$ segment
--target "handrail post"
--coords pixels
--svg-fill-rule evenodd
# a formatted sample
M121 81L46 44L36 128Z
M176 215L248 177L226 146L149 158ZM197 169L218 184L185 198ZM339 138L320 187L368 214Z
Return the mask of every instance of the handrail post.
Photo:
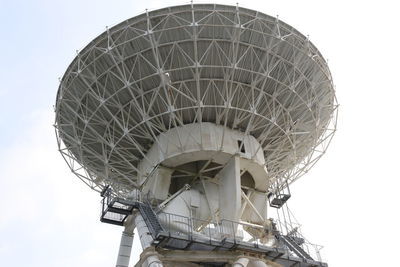
M212 243L211 233L211 229L210 225L208 225L209 239L210 246Z
M235 222L231 221L232 225L232 229L233 233L234 242L236 245L236 233L234 227L234 223Z
M189 227L188 232L188 236L189 234L188 239L191 240L192 240L192 217L189 217L188 220L188 229Z
M171 236L171 224L170 226L171 222L170 223L171 218L170 217L171 215L166 213L167 216L168 214L168 234L170 238Z

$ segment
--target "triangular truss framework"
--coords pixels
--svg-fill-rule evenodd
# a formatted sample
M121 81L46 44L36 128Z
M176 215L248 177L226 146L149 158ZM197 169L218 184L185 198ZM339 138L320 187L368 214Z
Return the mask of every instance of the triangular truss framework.
M219 5L188 5L162 9L140 15L107 30L80 52L70 66L62 79L57 97L55 126L60 151L73 172L93 189L99 191L110 183L116 192L122 194L138 187L137 178L139 174L138 163L146 159L146 152L169 129L195 123L212 122L254 136L261 145L266 161L266 168L271 179L270 190L275 191L292 182L309 170L324 153L336 129L337 104L331 76L326 62L312 43L295 29L277 19L258 12L242 8ZM189 140L180 140L181 147Z

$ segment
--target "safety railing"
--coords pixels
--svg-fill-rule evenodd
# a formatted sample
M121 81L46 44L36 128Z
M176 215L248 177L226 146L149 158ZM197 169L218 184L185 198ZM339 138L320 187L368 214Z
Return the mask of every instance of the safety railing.
M277 227L276 231L267 231L264 227L243 222L237 222L224 219L219 222L214 222L210 220L203 220L175 214L160 212L156 215L166 234L172 237L184 240L188 240L205 244L219 244L225 241L229 241L232 243L245 245L251 247L260 247L264 246L282 249L289 255L298 257L282 240L283 236L295 246L303 250L313 259L318 261L322 261L320 253L322 246L310 243L303 237L298 229L294 229L292 225L291 226L275 221Z
M118 213L112 212L106 212L108 213L104 213L103 218L106 219L114 221L118 221L122 222L125 218L127 216Z
M280 219L274 219L274 223L276 227L280 234L289 238L298 245L309 255L315 260L322 261L321 250L323 246L309 242L303 235L301 232L301 225L296 222L291 221L291 222L279 220ZM286 250L288 254L293 255L294 253L287 247L281 244L281 248Z
M222 220L219 222L208 221L164 212L160 212L158 215L159 221L168 235L188 240L198 241L204 243L220 242L224 240L228 239L236 243L247 243L252 246L265 245L271 246L271 243L267 243L267 237L264 233L263 227L227 220ZM254 237L257 235L262 238Z

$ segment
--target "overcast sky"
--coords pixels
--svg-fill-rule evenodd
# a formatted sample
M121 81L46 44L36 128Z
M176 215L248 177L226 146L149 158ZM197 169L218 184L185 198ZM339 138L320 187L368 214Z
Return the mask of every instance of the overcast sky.
M185 3L181 1L153 1L113 0L70 1L40 0L34 1L0 0L1 50L0 76L0 258L2 266L52 267L56 266L109 267L115 264L122 228L99 222L100 196L86 186L69 171L57 149L53 125L54 121L53 106L60 78L78 50L110 26L150 9ZM400 21L398 1L282 1L247 1L239 2L240 6L258 10L273 16L279 14L279 18L308 36L329 62L340 104L338 130L327 152L310 172L293 185L289 205L303 227L303 232L310 241L324 245L323 255L330 266L395 266L400 240L399 200L400 96ZM136 262L141 250L136 237L131 263ZM218 1L218 3L236 4L236 1Z

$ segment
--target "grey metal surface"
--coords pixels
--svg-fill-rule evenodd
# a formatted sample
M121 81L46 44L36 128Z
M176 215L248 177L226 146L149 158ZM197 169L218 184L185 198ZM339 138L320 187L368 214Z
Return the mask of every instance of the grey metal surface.
M256 138L262 146L272 187L276 188L295 180L310 168L321 156L335 131L337 107L332 79L327 64L315 46L294 28L275 18L256 11L232 6L205 4L197 4L165 8L137 16L112 27L88 44L76 57L63 76L56 99L56 130L60 151L73 172L94 190L100 191L107 184L111 184L116 191L123 194L137 187L138 162L144 159L147 151L161 133L175 127L193 123L211 122L241 131Z

